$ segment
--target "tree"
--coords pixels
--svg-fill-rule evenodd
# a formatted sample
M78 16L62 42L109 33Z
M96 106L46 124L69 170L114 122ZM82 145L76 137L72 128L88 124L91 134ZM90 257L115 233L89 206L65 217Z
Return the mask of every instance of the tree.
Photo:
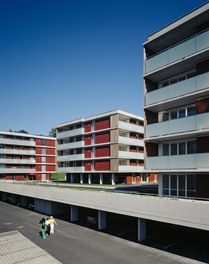
M49 136L52 137L56 137L56 129L54 128L52 128L49 133Z

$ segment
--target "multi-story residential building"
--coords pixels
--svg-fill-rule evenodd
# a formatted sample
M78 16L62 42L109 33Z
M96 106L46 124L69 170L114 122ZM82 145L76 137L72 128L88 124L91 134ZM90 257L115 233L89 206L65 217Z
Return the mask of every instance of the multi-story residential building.
M149 36L147 41L144 45L144 49L145 59L144 64L145 100L144 108L145 112L145 169L149 172L157 172L159 176L159 194L162 196L190 197L209 198L209 191L208 187L209 183L209 2L201 6L153 34Z
M0 131L0 178L8 180L23 180L27 179L42 180L49 180L51 172L56 172L56 139L51 137L33 135L25 133L11 132Z
M82 118L77 120L67 122L57 126L57 154L58 172L66 172L68 181L75 183L95 183L104 184L127 183L129 184L138 183L141 181L154 180L151 175L148 180L146 174L141 177L144 167L144 122L143 118L120 110L116 110L86 118Z

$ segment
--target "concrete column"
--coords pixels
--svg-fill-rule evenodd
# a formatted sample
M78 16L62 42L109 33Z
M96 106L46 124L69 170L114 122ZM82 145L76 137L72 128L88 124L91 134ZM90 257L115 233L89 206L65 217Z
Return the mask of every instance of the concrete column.
M70 221L73 222L78 220L78 207L76 206L71 205L71 210Z
M16 204L17 202L17 195L15 194L11 194L11 204Z
M100 174L100 184L103 184L103 174Z
M7 201L8 197L8 193L3 192L2 195L2 201Z
M162 187L163 189L162 182L162 174L159 174L158 177L158 196L161 197L163 196L163 192Z
M22 207L26 208L28 203L28 201L27 197L23 196L21 196L21 207Z
M141 218L138 218L138 241L142 241L142 240L146 239L146 220Z
M73 183L74 183L74 175L72 173L70 176L70 182Z
M80 184L83 184L83 174L80 174Z
M91 184L91 179L92 181L91 175L89 172L88 177L88 184Z
M102 211L99 210L98 213L98 230L101 230L106 228L106 212Z
M115 175L116 174L112 173L111 178L111 184L114 185L115 185Z

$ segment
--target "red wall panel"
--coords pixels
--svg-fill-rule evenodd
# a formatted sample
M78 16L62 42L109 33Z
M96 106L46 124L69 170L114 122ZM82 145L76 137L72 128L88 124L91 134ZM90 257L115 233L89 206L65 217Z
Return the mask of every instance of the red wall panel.
M110 169L110 161L96 161L95 164L95 170L98 171L109 171Z
M46 163L55 163L55 157L46 157Z
M95 156L97 157L101 157L110 156L110 147L103 147L101 148L96 148Z
M84 142L85 140L85 145L91 145L92 144L92 140L91 136L86 136Z
M110 128L110 119L108 118L109 119L97 120L95 123L95 130L99 130L103 129Z
M85 158L91 158L92 152L92 150L90 149L85 149Z
M55 140L46 139L46 146L53 146L54 148L55 144Z
M92 127L91 123L87 123L89 124L85 124L84 127L84 131L87 132L91 132L92 131Z
M35 144L38 145L42 145L42 140L37 138L35 140Z
M105 143L110 141L110 133L104 133L100 134L97 134L95 137L95 142L96 144Z
M55 149L51 148L46 148L46 154L49 155L55 155Z
M42 157L40 156L36 156L35 160L37 164L38 163L41 163L42 161Z
M55 171L56 169L55 165L47 165L46 167L46 171Z
M85 171L91 171L92 167L92 166L91 162L86 162L84 163Z
M36 154L42 154L42 149L40 148L36 148L35 151Z

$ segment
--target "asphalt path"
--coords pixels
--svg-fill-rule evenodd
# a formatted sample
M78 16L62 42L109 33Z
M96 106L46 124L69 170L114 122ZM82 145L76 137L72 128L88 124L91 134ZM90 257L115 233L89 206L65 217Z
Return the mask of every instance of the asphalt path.
M58 224L55 228L55 234L48 236L46 240L42 240L39 234L39 229L38 224L41 218L48 216L35 212L9 204L8 203L0 202L0 233L17 230L33 242L57 259L64 264L144 264L168 264L173 263L178 264L185 263L183 264L203 263L187 258L183 257L139 244L106 234L68 222L57 219L56 220Z

